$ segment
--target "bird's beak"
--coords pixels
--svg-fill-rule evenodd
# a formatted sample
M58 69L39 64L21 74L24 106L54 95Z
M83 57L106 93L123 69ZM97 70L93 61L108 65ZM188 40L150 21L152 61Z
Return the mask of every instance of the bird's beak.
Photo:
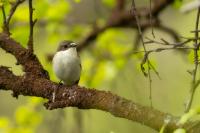
M75 43L70 43L71 48L72 47L76 47L78 45Z

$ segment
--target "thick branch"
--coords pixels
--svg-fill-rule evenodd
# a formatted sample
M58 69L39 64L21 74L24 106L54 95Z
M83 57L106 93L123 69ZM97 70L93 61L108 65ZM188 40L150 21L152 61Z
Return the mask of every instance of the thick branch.
M152 15L154 16L158 16L161 12L163 9L164 9L173 2L175 1L173 0L154 0L154 5L152 9Z
M158 131L164 123L164 119L170 118L170 122L167 127L165 131L171 131L178 127L176 125L177 118L169 114L160 112L160 111L147 107L142 106L131 101L118 96L111 93L110 92L100 91L93 89L88 89L83 87L77 86L72 86L73 89L67 88L64 85L62 86L51 81L43 78L36 78L31 76L27 77L21 76L15 76L8 68L4 67L0 67L0 90L10 90L17 94L28 96L34 96L41 97L49 99L49 103L46 104L46 107L50 109L69 107L70 106L77 107L81 109L97 109L109 112L115 116L124 118L141 123L154 129ZM53 92L54 88L57 88L56 98L54 103L51 102Z
M48 74L47 73L43 68L36 56L33 54L28 50L24 48L17 42L11 38L6 34L2 33L0 33L0 47L6 51L6 52L10 53L15 56L16 60L17 58L17 63L15 64L21 64L23 66L24 70L24 72L29 73L31 73L35 75L36 76L48 78Z
M164 113L150 107L142 106L131 101L116 95L112 94L111 92L101 91L94 89L84 88L86 87L75 86L66 88L66 86L55 83L47 79L43 78L36 78L30 75L29 77L25 76L16 76L6 67L0 66L0 90L11 90L14 94L28 96L35 96L44 98L49 99L49 102L44 105L49 109L52 109L68 107L77 107L81 109L96 109L105 111L110 113L115 116L127 119L143 124L152 128L158 131L160 130L164 123L164 121L169 121L165 131L171 133L175 129L179 127L176 124L178 120L178 117L175 117L167 113ZM199 127L196 123L189 122L181 126L188 130L188 133L194 133L198 131ZM55 89L57 89L55 102L52 102L52 94Z

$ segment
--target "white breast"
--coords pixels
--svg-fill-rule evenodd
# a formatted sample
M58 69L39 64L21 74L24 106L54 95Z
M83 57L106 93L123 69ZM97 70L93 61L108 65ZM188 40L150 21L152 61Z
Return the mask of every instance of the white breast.
M81 68L81 64L80 59L77 54L76 48L71 48L69 49L64 51L60 51L56 53L53 59L53 69L57 77L61 80L67 85L70 86L74 84L74 83L80 79Z

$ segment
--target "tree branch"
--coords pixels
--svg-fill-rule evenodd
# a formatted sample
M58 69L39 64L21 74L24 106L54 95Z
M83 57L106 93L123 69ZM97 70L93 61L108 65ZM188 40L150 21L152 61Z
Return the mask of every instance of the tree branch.
M39 78L35 79L35 77L31 76L27 77L21 76L15 76L8 68L4 67L0 67L0 90L10 90L17 94L28 96L34 96L41 97L49 99L49 103L45 104L48 109L52 109L61 108L72 106L73 107L77 107L81 109L97 109L109 112L115 116L124 118L141 123L154 129L158 131L163 124L165 118L170 117L171 119L167 129L168 131L172 131L173 129L177 128L176 124L177 118L169 114L161 112L157 110L142 106L131 101L118 96L111 93L110 92L100 91L93 89L88 89L83 87L77 86L73 86L73 89L67 88L65 86L61 86L49 80L43 78ZM52 95L54 88L58 88L58 92L56 93L56 97L55 102L51 102Z
M195 37L194 48L195 46L194 53L194 67L192 76L192 80L190 92L188 101L186 103L185 112L188 112L190 109L192 105L193 100L195 92L197 87L195 87L196 85L197 74L199 63L199 55L198 53L200 45L199 42L199 30L198 32L199 26L200 12L200 8L199 6L197 13L195 27Z
M174 30L166 26L159 24L161 25L156 26L158 27L155 27L167 33L172 36L172 37L175 41L176 42L181 42L180 37L179 37L177 32Z
M78 50L80 51L84 48L90 45L92 41L96 39L96 37L107 29L115 27L120 27L137 28L137 24L135 19L129 11L124 11L124 3L122 4L121 2L125 2L125 0L118 0L118 3L113 11L113 13L111 13L111 16L106 25L102 27L98 27L94 29L79 43ZM153 25L159 24L159 21L157 21L157 17L167 6L171 4L174 0L157 0L152 7L151 12L145 8L139 8L137 11L138 17L145 18L148 20L146 21L142 21L140 24L141 28L150 27ZM152 15L152 20L153 21L149 22L149 16ZM117 14L116 12L117 9Z
M9 29L9 24L12 17L18 6L26 0L17 0L16 2L11 4L11 8L8 16L5 20L3 27L4 34L5 33L10 34ZM5 13L3 14L5 15ZM3 16L5 17L7 16Z
M34 73L36 77L43 77L48 79L49 77L47 72L43 68L43 67L40 63L36 56L28 50L21 46L21 45L6 34L4 33L0 33L0 47L4 49L5 51L14 55L17 60L17 65L20 64L22 65L24 69L25 70L22 70L28 74L30 73Z
M168 119L170 121L167 126L165 132L171 132L175 129L181 126L187 129L191 128L191 126L195 123L189 122L184 125L177 126L176 124L179 118L171 115L167 113L164 113L152 108L143 106L121 97L111 93L112 92L100 91L95 89L91 89L83 87L77 86L70 87L70 88L63 85L62 86L47 79L43 78L36 78L33 76L26 77L24 76L16 76L6 67L0 66L0 90L10 90L14 92L14 93L18 95L31 96L35 96L45 98L50 100L45 105L47 109L52 109L68 107L77 107L80 109L96 109L105 111L110 113L115 116L131 120L136 122L141 123L154 129L158 131L163 125L165 120ZM57 90L55 102L52 102L52 94L55 87ZM195 130L193 128L187 131L189 132Z
M6 25L6 15L4 6L3 4L1 8L2 8L3 21L3 25Z
M32 6L32 0L29 0L29 26L30 30L29 33L28 48L32 53L33 51L33 29L35 24L37 20L35 19L33 22L33 12L34 10Z

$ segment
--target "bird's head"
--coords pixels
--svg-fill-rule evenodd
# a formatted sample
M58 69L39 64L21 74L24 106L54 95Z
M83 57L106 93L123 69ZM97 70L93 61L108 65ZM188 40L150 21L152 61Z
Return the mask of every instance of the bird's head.
M57 51L64 51L71 48L76 48L77 46L77 44L72 41L66 40L63 41L59 43L59 47L58 47Z

